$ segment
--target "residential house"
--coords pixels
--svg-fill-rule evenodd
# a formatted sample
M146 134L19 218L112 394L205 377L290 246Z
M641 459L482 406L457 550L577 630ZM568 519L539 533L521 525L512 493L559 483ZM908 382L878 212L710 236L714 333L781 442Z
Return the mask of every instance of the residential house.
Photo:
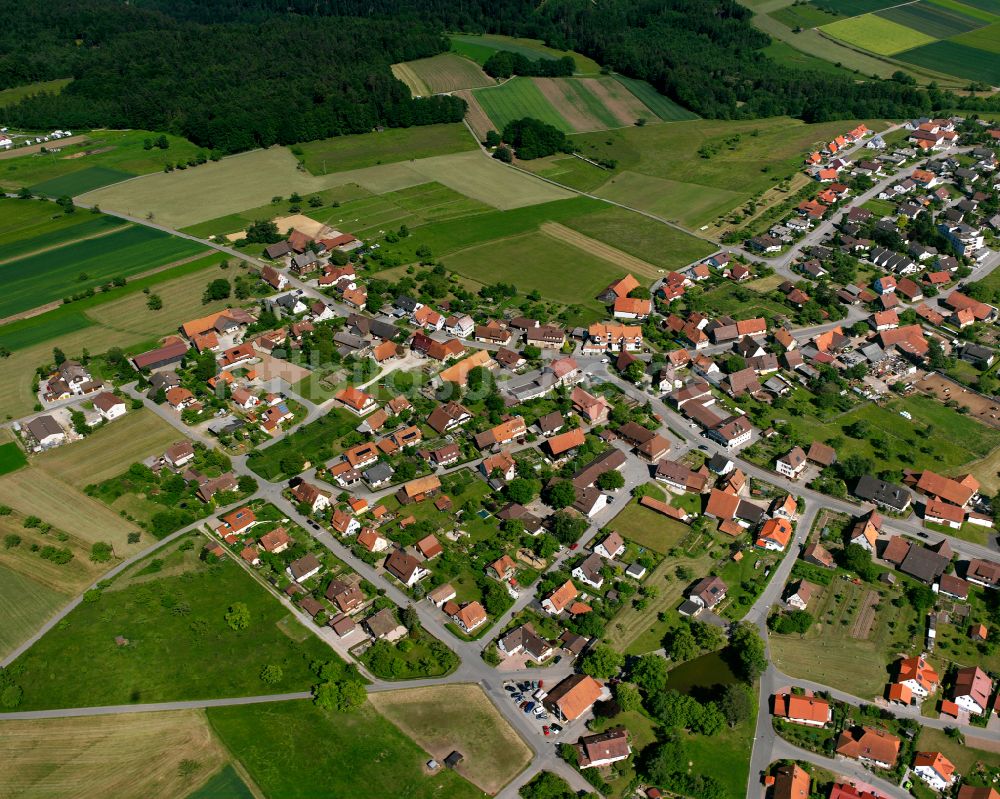
M564 722L573 721L588 712L598 700L607 695L605 688L593 678L587 675L579 674L573 674L563 680L550 690L542 700L544 705L555 717Z
M420 562L400 549L396 549L389 555L384 564L386 570L407 587L411 588L431 572L421 566Z
M558 588L542 600L541 604L543 609L551 615L557 615L563 611L579 594L578 590L571 580L567 580L563 585Z
M918 752L914 760L912 770L918 777L936 791L944 791L956 782L957 776L954 772L956 767L941 752Z
M109 422L126 414L126 405L123 399L109 392L101 392L94 397L93 401L94 407L98 412L102 419Z
M301 583L318 574L322 567L316 556L310 553L294 561L286 568L286 572L293 581Z
M542 663L552 655L553 647L536 633L532 624L527 623L519 626L500 638L498 642L499 649L508 657L524 653L530 657L535 663Z
M790 693L776 694L773 698L773 715L793 723L817 727L825 727L832 719L832 709L829 701L813 696L807 696Z
M990 699L992 695L993 687L992 680L978 665L959 669L955 675L954 686L952 690L952 700L962 709L974 715L987 715L990 709Z
M581 737L576 745L577 755L577 764L580 769L596 767L603 767L628 758L632 751L628 741L628 734L625 729L619 728L602 733Z
M572 570L572 576L578 580L598 590L603 586L604 580L603 570L604 564L602 556L595 551Z
M899 739L884 730L866 726L848 729L842 732L837 741L835 749L837 754L882 768L892 768L895 764L899 754L901 743Z
M775 468L778 473L792 479L797 479L801 474L807 464L807 458L806 454L800 447L796 446L787 453L776 460Z
M330 493L321 489L317 486L302 480L292 486L290 491L297 503L307 505L311 514L316 514L330 507Z
M625 552L626 546L625 542L621 535L616 532L612 532L601 541L594 547L593 552L601 557L609 560L613 560L621 555Z

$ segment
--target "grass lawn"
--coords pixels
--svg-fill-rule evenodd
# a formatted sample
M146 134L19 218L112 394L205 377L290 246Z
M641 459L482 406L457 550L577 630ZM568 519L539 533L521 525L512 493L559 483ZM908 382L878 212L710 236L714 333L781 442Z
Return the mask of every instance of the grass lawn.
M184 138L166 134L169 144L167 149L152 148L146 151L144 144L146 139L157 137L162 134L139 130L114 131L110 130L94 130L86 133L86 141L79 144L62 147L60 151L23 156L0 161L0 187L16 189L25 186L36 187L50 181L94 169L112 170L125 176L162 172L165 164L188 160L200 152L200 148ZM49 184L72 192L75 187L73 181ZM81 185L92 182L97 172L92 172L81 180Z
M299 428L293 433L268 448L256 450L248 458L248 466L265 480L276 481L282 478L294 476L284 473L282 462L289 454L297 453L315 466L324 463L340 452L339 439L354 429L359 422L359 418L341 408L334 408L314 422Z
M727 281L703 294L706 311L714 315L729 315L739 319L752 318L767 314L771 316L791 316L792 312L789 308L749 288ZM750 296L744 299L746 292Z
M973 748L967 737L966 743L962 744L946 735L944 731L929 727L922 727L916 743L917 751L939 751L955 765L956 771L964 775L971 775L977 763L981 762L989 768L1000 768L1000 753Z
M885 217L893 215L896 207L896 204L888 200L881 200L876 198L868 201L863 204L863 208L870 211L878 217Z
M501 715L479 686L462 684L373 693L369 698L374 707L441 763L454 750L462 751L465 760L455 768L457 772L489 794L494 794L518 774L531 760L532 752L517 733Z
M668 269L676 269L711 254L715 248L708 242L652 220L642 215L617 207L609 207L603 210L575 219L567 220L564 224L588 236L599 240L656 266Z
M628 604L618 611L607 626L605 637L607 643L617 650L633 656L661 649L664 634L679 622L680 617L675 611L692 580L677 579L675 572L678 567L687 567L696 575L704 575L714 562L706 553L694 557L685 555L664 559L642 582L657 589L657 596L649 600L644 610L637 610L632 604ZM658 618L660 613L666 614L663 622Z
M611 198L671 219L679 219L692 226L704 224L799 170L804 153L844 131L844 122L808 124L785 117L747 121L695 120L575 135L573 139L587 158L616 160L616 178L625 171L660 180L652 182L628 178L622 186L608 185L598 191L600 195L615 193ZM874 130L883 130L886 124L873 120L861 120ZM653 187L662 187L671 193L665 198L663 192Z
M46 93L58 94L73 79L69 78L63 78L22 85L0 91L0 107L15 105L23 99L37 94Z
M287 615L283 607L236 564L227 559L213 567L200 563L192 571L102 595L97 602L83 603L15 662L23 670L18 679L25 692L20 710L118 704L249 695L265 692L305 690L317 680L309 668L310 660L339 661L335 653L313 636L298 644L279 630L276 624ZM247 604L252 619L249 629L233 632L224 619L230 605L237 600ZM263 684L258 677L261 668L271 663L283 667L283 681L273 686ZM123 636L129 643L118 647L115 636ZM194 536L194 546L200 547L203 539ZM64 668L53 669L51 664L59 662Z
M109 281L116 276L126 277L193 256L205 249L198 243L174 237L154 229L138 226L131 226L104 236L71 243L57 249L25 256L3 263L0 268L7 287L4 297L0 302L0 316L6 316L37 307Z
M18 444L12 441L0 445L0 475L16 471L27 464L27 459L25 454Z
M227 764L224 768L213 776L202 786L188 795L186 799L254 799L254 793L246 785L232 764Z
M350 135L308 142L296 146L296 150L301 150L301 157L307 170L314 175L320 175L372 166L435 156L475 149L477 144L462 123L446 123L442 124L386 129L378 133Z
M159 454L171 444L183 438L174 428L150 410L143 408L98 429L85 439L38 455L33 460L34 465L77 488L96 483L119 474L132 464L154 454Z
M678 545L690 532L689 526L638 504L638 500L632 499L607 526L639 545L650 549L661 554L665 554ZM665 501L678 507L680 498L670 494Z
M837 21L824 25L822 30L829 35L846 43L880 55L891 55L935 41L935 38L914 29L873 14L866 14L861 16Z
M499 279L513 280L521 292L536 290L546 299L567 304L581 304L599 310L603 310L595 298L609 283L620 277L621 270L609 262L582 252L576 248L539 233L529 233L461 251L442 259L446 267L464 276L485 284L492 283ZM530 270L510 272L514 264L530 264ZM567 281L567 266L572 264L573 280Z
M179 711L31 720L5 721L0 726L0 749L12 755L0 774L0 795L8 797L63 797L67 799L102 796L123 799L174 799L188 795L230 759L200 710ZM233 799L253 796L232 791L224 793L196 792L193 796ZM196 761L198 768L190 774L180 768L184 760Z
M725 724L719 733L713 736L707 736L690 733L684 735L687 754L691 763L690 772L713 776L723 784L727 796L735 799L745 794L750 768L750 757L753 744L757 707L755 702L751 701L752 714L751 718L733 728Z
M0 657L6 656L10 652L20 643L30 637L51 615L68 601L69 596L40 583L23 574L11 570L0 563L0 615L5 621L0 627Z
M901 592L884 586L856 585L839 573L829 586L823 587L808 609L817 621L804 635L770 635L771 649L775 664L787 674L813 680L864 698L880 696L888 677L887 668L899 652L908 652L914 646L922 646L922 636L914 637L909 628L915 620L915 612L906 601L899 609L893 606L890 601ZM855 626L864 599L871 590L881 595L874 622L867 636Z
M306 700L213 709L207 711L209 722L227 747L245 766L255 782L267 796L286 797L335 796L339 799L364 799L397 795L403 785L407 799L470 799L484 795L455 772L443 767L429 774L423 765L430 757L368 703L355 713L341 714L323 712Z

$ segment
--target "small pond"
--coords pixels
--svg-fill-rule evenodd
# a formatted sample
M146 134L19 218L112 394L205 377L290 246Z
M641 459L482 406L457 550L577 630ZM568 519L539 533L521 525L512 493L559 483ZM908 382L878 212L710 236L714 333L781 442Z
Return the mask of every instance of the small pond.
M729 665L719 652L704 655L677 666L668 673L666 687L682 693L695 695L701 689L706 689L716 685L725 685L738 682L738 678Z

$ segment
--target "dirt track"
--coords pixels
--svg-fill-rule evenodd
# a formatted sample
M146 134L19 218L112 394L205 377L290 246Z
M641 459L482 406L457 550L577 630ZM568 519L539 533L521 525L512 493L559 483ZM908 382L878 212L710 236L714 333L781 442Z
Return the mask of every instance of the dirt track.
M557 240L615 264L635 274L654 280L662 276L665 271L645 261L585 235L558 223L550 222L544 222L540 228L541 232Z

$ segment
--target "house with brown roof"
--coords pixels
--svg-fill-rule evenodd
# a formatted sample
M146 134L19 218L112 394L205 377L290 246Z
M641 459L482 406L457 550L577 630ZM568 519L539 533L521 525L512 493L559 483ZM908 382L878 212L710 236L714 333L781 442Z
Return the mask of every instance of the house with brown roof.
M407 554L401 549L396 549L389 555L384 564L384 569L410 589L431 572L426 569L413 557Z
M795 446L787 453L776 460L775 468L778 473L792 479L797 479L801 474L807 464L807 457L805 452L800 447Z
M959 707L974 715L986 715L990 708L990 700L993 690L993 683L989 676L977 665L959 669L956 673L951 698Z
M441 481L435 474L423 477L417 478L406 483L397 491L396 496L400 503L405 505L414 502L419 502L426 498L435 494L441 489Z
M287 574L293 581L301 583L319 573L322 567L316 556L310 553L292 562L286 569Z
M577 763L580 769L606 766L624 759L628 758L632 751L628 741L628 732L622 727L599 734L580 737L576 746L578 758Z
M511 579L516 574L516 565L513 559L508 555L505 554L489 565L486 570L487 574L495 579L503 581Z
M401 624L392 608L383 608L364 620L363 624L375 640L384 640L393 642L406 636L407 631L405 626Z
M690 590L688 600L701 608L712 609L725 599L727 590L727 584L718 576L708 576L695 583Z
M615 532L611 532L593 548L594 553L605 559L613 560L621 555L625 552L626 546L625 541L619 533Z
M334 603L344 613L351 613L365 603L365 597L357 583L339 579L332 579L326 590L326 597Z
M263 535L259 540L260 546L267 552L274 554L279 554L288 549L292 542L290 537L284 527L278 527L273 530Z
M804 580L800 579L789 585L786 590L785 601L788 606L800 610L806 610L810 601L817 591L817 586Z
M471 601L460 608L457 612L453 614L453 618L465 633L470 633L484 624L487 620L487 614L485 609L479 601Z
M580 387L574 387L570 398L574 410L591 425L598 425L606 422L610 411L610 405L604 397L596 397Z
M500 638L498 642L498 647L503 654L508 657L523 653L527 654L536 663L540 663L549 658L553 652L553 646L538 635L531 623L526 623L516 628Z
M836 451L832 447L814 440L811 444L806 456L808 461L812 462L822 467L831 466L836 460Z
M772 799L808 799L810 795L811 780L809 774L795 763L780 765L774 772L774 783L772 789Z
M894 766L898 757L901 743L899 739L884 730L866 726L852 728L842 732L837 742L835 750L837 754L869 764L888 769Z
M330 507L330 493L321 489L317 486L302 480L289 489L297 504L304 504L309 506L310 513L315 514L329 507Z

